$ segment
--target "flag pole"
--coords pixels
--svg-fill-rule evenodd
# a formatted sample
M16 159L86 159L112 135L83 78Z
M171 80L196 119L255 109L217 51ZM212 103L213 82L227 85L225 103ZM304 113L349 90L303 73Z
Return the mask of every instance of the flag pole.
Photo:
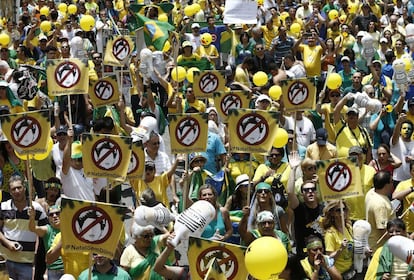
M251 194L252 182L251 184L252 180L251 177L250 177L252 173L252 153L249 153L249 175L248 173L249 181L248 187L247 200L247 204L249 204L245 206L249 206L250 204Z
M189 166L188 159L188 154L185 154L185 164L184 171L186 175L186 178L183 183L182 196L183 201L182 202L183 207L182 211L184 211L186 209L188 196L189 184L188 180L191 178L189 178L188 169L188 164Z
M26 154L26 167L28 183L29 202L29 206L32 207L33 196L32 185L33 185L32 181L31 170L30 163L30 159L29 154Z

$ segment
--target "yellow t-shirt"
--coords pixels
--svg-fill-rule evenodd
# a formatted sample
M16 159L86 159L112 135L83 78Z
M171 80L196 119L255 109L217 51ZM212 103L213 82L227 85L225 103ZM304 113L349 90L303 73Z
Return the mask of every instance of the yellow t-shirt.
M370 140L369 135L365 130L365 134L361 129L364 129L360 126L355 129L351 130L347 125L344 129L341 128L345 125L341 120L335 124L335 130L337 135L336 142L337 149L338 153L338 157L348 157L348 150L353 146L359 146L363 148L367 148L372 146L371 139Z
M135 190L137 195L138 200L141 194L146 188L150 188L154 191L156 198L157 201L161 202L167 207L169 207L169 202L166 190L170 182L166 173L165 172L158 176L155 176L153 181L148 183L146 183L143 179L131 180L131 185L134 189Z
M406 231L409 232L414 232L414 214L410 211L405 215L404 215L403 219L406 225ZM408 189L412 186L414 185L414 181L412 179L408 179L408 180L403 181L398 184L395 190L395 192L400 192ZM414 193L411 193L404 197L402 201L403 212L405 212L408 208L413 203L414 199Z
M346 239L348 240L348 244L353 243L352 230L352 226L347 226L345 232L343 234L333 227L330 227L325 233L324 238L325 244L325 248L326 252L334 252L340 249L343 240ZM349 270L353 264L353 252L352 248L345 248L335 260L335 266L341 274Z
M304 66L308 77L316 76L320 76L321 74L321 58L323 51L322 47L319 45L311 47L305 44L300 44L298 49L302 52L304 61Z
M267 178L263 181L271 185L277 174L281 174L280 182L284 185L284 186L286 190L287 184L291 169L289 164L287 163L282 163L277 170L276 170L274 175ZM261 177L261 176L265 176L266 172L271 168L265 164L260 164L256 170L255 175L254 173L253 181L259 181Z
M270 50L271 43L273 39L277 37L278 33L278 29L274 26L273 25L273 29L270 29L266 26L261 26L262 31L263 35L263 38L265 42L265 48L266 50Z
M206 55L209 56L218 57L219 55L217 48L212 44L211 43L208 47L201 45L199 46L195 52L195 54L200 55L198 56L202 57Z
M334 120L333 116L334 108L331 103L325 103L321 105L321 109L325 117L324 122L328 135L328 141L333 144L335 144L336 134L336 132L334 126ZM341 115L344 117L347 111L348 107L346 106L345 105L341 111Z
M349 209L349 218L352 220L361 220L365 219L366 215L365 210L365 196L369 190L373 187L373 178L376 173L375 169L372 167L364 164L360 169L360 173L361 183L363 195L354 197L346 198L345 200L348 205Z

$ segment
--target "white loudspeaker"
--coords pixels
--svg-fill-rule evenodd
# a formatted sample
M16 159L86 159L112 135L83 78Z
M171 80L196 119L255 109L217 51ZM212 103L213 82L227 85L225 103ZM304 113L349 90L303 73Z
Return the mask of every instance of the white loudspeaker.
M182 239L186 239L190 236L195 237L200 237L206 226L212 221L216 214L216 210L210 202L202 200L199 200L190 207L180 214L177 218L174 226L175 238L170 241L170 244L175 247Z
M406 237L402 236L392 236L388 241L388 245L392 254L396 257L410 265L412 265L414 258L413 259L414 249L414 241Z
M145 48L141 50L140 55L141 62L139 66L139 69L144 78L146 79L150 78L154 70L153 65L152 51L150 49L146 48Z
M371 232L371 226L368 221L362 220L358 220L353 224L353 228L354 250L354 267L358 273L361 273L363 268L363 261L365 254L365 253L369 246L368 245L368 239L369 235Z
M151 225L161 230L169 224L170 222L175 220L175 218L172 214L167 208L160 204L153 207L140 206L135 209L134 214L134 221L139 225L144 226Z

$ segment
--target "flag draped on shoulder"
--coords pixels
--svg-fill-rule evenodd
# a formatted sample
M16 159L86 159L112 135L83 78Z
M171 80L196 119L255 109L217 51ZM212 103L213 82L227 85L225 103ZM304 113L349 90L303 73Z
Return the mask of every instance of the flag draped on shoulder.
M103 177L121 181L125 181L131 156L131 146L132 138L112 135L92 134L84 133L82 136L82 152L84 163L84 167L85 175L91 177Z
M168 40L169 36L169 31L174 31L175 27L167 22L164 22L150 19L138 13L134 14L136 15L128 17L128 22L129 30L133 31L142 26L144 27L144 33L146 45L149 46L153 45L156 50L162 50L166 41Z
M91 101L95 108L100 107L106 105L116 104L119 100L119 90L117 81L116 76L107 76L96 81L92 83L89 89L89 96Z
M46 70L48 86L48 92L50 95L57 96L75 94L88 94L89 79L88 72L89 74L88 59L83 59L71 58L69 59L55 59L46 61Z
M62 198L61 207L61 216L62 248L67 252L79 253L82 252L88 252L100 254L112 259L114 256L118 243L121 237L121 233L123 228L123 221L127 208L123 206L105 203L84 201L66 198Z
M333 200L363 195L361 184L360 171L357 160L354 156L349 158L343 158L317 161L317 168L318 172L322 198L324 201Z
M236 109L249 108L250 99L248 91L237 90L232 91L228 92L219 91L221 92L214 92L213 95L215 107L217 110L222 120L226 123L228 122L228 114L231 109Z
M127 178L130 179L135 179L142 178L144 170L145 162L145 158L144 149L141 141L136 141L138 142L133 142L132 145L130 161L127 172Z
M279 112L247 109L233 109L229 111L228 120L229 139L231 151L237 153L267 153L271 148L277 132L276 128L278 127Z
M134 43L130 37L130 36L121 35L117 36L109 37L106 46L104 60L104 64L114 66L124 66L129 60L130 56L133 51L135 47Z
M194 72L194 78L193 89L195 97L208 98L212 98L214 92L221 91L225 91L225 80L224 71L211 70L210 71L206 71Z
M50 136L49 110L43 110L41 111L35 111L6 115L2 115L0 119L2 131L12 146L19 154L24 155L45 154L48 150L48 144Z
M306 78L283 81L282 80L281 85L283 94L282 96L285 107L287 111L308 110L314 110L316 106L316 99L317 79L313 77L311 78Z
M207 124L208 118L207 114L172 114L168 116L169 120L169 127L171 142L171 153L181 153L204 152L206 149L207 142L208 128Z
M213 278L214 279L227 279L232 280L243 279L247 279L248 274L244 262L244 253L246 249L245 247L227 243L199 238L190 237L189 242L188 256L190 272L193 280L212 279L213 277L205 278L209 270L212 277L214 272L217 277L226 277L224 278ZM216 260L216 265L211 264L215 258ZM221 270L223 275L217 274Z

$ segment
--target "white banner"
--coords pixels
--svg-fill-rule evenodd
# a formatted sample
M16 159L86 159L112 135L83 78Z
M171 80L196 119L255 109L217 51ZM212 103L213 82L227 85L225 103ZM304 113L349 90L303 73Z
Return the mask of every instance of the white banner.
M223 23L228 24L257 24L257 1L253 0L233 0L231 1L226 1L224 13L224 18Z

